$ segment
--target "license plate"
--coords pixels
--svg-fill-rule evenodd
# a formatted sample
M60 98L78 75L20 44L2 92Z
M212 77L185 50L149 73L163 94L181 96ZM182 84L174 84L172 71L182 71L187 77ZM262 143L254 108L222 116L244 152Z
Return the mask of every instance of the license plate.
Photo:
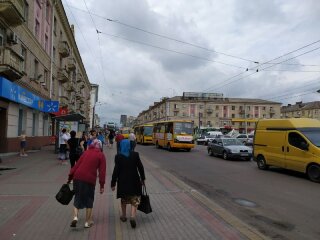
M244 156L248 156L248 153L242 153L239 155Z

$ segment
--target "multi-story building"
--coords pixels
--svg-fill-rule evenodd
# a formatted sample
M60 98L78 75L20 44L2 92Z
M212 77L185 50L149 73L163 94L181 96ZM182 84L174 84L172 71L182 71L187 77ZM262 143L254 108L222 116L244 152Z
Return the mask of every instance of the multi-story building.
M90 94L91 87L75 40L73 27L69 25L61 0L0 0L0 82L1 86L0 101L0 152L16 151L19 147L19 135L25 131L28 138L28 148L37 149L44 145L50 143L50 136L55 133L55 125L52 119L55 115L57 103L69 113L75 113L83 115L84 123L89 124ZM47 103L53 104L54 108L47 108Z
M282 106L281 109L281 117L284 118L312 118L320 120L320 101L316 101L312 102L305 103L301 102L297 102L293 105L289 104L286 106Z
M123 127L127 127L127 115L121 115L120 118L120 123Z
M253 130L255 126L255 122L260 118L280 118L280 111L281 103L258 99L234 98L227 98L223 97L223 94L215 93L194 93L184 92L182 96L178 96L170 98L162 98L160 102L156 102L146 110L142 111L137 118L137 123L151 123L157 121L180 119L190 120L194 122L196 126L206 126L230 128L239 130L240 132Z

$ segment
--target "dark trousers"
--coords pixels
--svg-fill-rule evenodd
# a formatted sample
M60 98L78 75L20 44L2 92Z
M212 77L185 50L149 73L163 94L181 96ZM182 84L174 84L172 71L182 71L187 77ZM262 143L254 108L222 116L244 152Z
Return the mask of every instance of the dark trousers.
M69 158L71 166L71 168L72 168L80 157L78 154L74 154L70 153Z
M133 151L134 151L136 144L136 142L134 141L130 141L130 150Z
M117 142L116 146L117 144L117 154L121 153L120 152L120 142Z

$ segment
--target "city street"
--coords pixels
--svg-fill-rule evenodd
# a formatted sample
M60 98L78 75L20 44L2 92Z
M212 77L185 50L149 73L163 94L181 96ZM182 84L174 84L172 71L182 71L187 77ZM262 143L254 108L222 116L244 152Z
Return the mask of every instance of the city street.
M319 184L311 182L302 174L280 169L272 168L267 171L262 171L258 169L255 162L251 161L224 160L219 158L208 156L205 146L198 146L190 152L179 151L169 152L164 149L156 149L153 145L145 146L138 145L137 149L143 157L147 158L153 162L176 176L183 181L201 192L211 199L230 211L242 220L272 238L277 239L320 239L320 234L318 228L318 221L313 221L320 218L320 211L318 205L318 200L320 199Z

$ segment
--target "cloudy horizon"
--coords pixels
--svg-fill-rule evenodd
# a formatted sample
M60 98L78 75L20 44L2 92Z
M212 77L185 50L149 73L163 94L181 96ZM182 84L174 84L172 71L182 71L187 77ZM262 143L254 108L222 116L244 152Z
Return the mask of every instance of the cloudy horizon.
M281 0L266 1L262 0L238 0L216 1L204 0L192 1L120 0L116 1L90 0L62 0L70 24L74 25L77 44L90 82L99 85L99 102L96 108L102 124L108 121L120 122L120 114L135 116L163 97L181 96L185 92L214 92L223 93L224 97L237 98L256 98L279 102L286 104L301 101L305 102L319 100L320 96L316 91L320 88L319 74L320 70L320 32L317 25L320 19L320 1L308 0L302 2L298 0L289 1Z

